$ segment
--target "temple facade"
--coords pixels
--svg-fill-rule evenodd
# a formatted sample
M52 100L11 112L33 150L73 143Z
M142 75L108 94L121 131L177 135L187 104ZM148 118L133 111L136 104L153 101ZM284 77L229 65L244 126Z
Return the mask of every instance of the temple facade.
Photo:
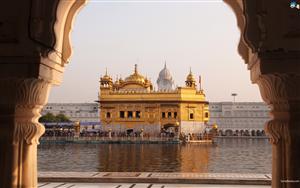
M197 88L196 80L191 70L187 76L184 87L179 87L173 88L173 80L170 73L167 69L166 65L159 75L158 82L158 86L161 80L169 87L154 90L151 81L139 73L136 64L133 74L124 79L118 79L114 81L107 73L100 78L100 90L99 94L100 112L100 120L104 130L110 130L116 132L143 132L152 135L156 135L164 131L169 131L175 133L199 133L203 132L209 119L209 110L208 101L206 101L204 92L202 88Z

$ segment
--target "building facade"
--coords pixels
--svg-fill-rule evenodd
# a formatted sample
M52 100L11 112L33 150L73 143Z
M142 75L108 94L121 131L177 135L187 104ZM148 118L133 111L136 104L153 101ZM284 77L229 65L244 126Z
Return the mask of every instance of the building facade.
M99 104L97 103L47 103L49 104L45 105L43 109L41 114L44 115L48 113L51 113L55 115L62 114L63 114L68 117L71 121L88 122L99 122Z
M196 82L191 70L187 77L185 87L178 87L174 89L163 89L155 91L150 80L138 73L137 66L136 64L134 72L124 80L120 79L113 81L111 77L106 73L103 77L100 78L100 92L99 96L100 110L100 119L103 129L118 132L130 131L137 132L143 131L143 132L151 134L159 134L161 131L166 130L173 132L194 133L199 133L203 131L209 119L209 110L208 103L205 98L204 90L197 89Z
M270 108L265 104L261 102L235 102L237 103L229 102L214 102L210 104L210 117L209 124L218 124L219 133L220 135L235 136L260 136L264 135L264 125L270 118Z

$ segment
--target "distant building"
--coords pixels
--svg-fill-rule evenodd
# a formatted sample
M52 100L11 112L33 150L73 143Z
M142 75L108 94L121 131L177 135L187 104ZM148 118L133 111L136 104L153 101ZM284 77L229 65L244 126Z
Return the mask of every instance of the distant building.
M164 69L160 72L158 80L159 90L154 90L150 80L138 73L137 65L135 65L134 73L124 79L114 80L106 73L100 80L100 93L99 97L100 107L100 119L103 129L108 130L110 129L115 132L138 132L143 131L150 134L158 134L162 131L170 131L174 133L184 132L185 133L201 133L205 128L205 123L208 122L209 116L208 102L206 101L204 91L196 88L196 79L190 70L185 82L187 84L183 87L172 88L173 81L171 76L165 65Z
M264 134L264 125L270 118L270 108L265 104L261 102L235 102L237 103L229 102L213 102L209 104L210 112L210 118L209 123L212 124L217 123L220 134L225 135L248 135L259 136Z
M49 104L45 105L42 111L42 115L44 115L48 113L51 113L55 115L59 114L63 114L67 116L71 121L88 122L99 122L99 107L98 103L47 103Z

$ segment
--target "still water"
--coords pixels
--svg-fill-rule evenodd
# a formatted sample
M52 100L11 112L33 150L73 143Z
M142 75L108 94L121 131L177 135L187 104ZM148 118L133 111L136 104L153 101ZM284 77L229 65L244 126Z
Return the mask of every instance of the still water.
M236 173L271 173L271 146L267 139L233 139L217 139L217 145L188 145L166 144L74 144L41 144L38 149L38 169L41 171L100 171L115 171L156 172L208 172L221 173L225 172Z

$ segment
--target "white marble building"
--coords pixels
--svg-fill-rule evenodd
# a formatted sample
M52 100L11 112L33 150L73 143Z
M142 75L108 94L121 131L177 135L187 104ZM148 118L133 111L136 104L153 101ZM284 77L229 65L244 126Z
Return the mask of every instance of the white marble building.
M270 108L266 104L258 102L235 102L237 103L229 102L211 102L209 106L210 110L210 119L209 124L213 124L216 123L221 134L224 135L257 135L264 134L264 125L270 118L269 111L270 113Z
M63 114L70 118L71 121L90 122L99 122L99 112L98 103L47 103L49 104L45 105L42 111L42 115L44 115L48 113L48 112L53 114L55 115L59 114Z

